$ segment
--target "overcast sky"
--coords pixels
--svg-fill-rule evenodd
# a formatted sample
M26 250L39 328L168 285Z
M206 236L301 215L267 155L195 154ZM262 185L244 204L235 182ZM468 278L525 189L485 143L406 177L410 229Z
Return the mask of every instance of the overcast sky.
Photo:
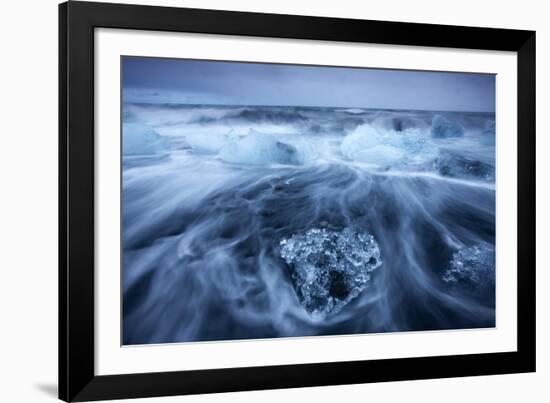
M354 68L303 66L272 64L183 60L174 59L125 57L123 61L123 93L125 102L176 103L230 105L287 105L432 110L465 111L495 111L495 76L486 74L427 72Z

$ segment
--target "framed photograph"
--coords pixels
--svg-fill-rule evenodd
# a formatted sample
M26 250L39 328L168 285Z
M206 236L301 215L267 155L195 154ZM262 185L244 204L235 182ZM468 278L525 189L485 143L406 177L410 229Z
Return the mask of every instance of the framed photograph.
M527 372L535 371L535 32L528 31L82 2L60 4L59 123L59 398L66 401L79 401Z

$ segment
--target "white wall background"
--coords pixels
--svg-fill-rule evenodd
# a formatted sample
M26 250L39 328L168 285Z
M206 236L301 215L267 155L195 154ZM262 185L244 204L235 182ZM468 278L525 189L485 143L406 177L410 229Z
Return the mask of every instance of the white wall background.
M0 190L0 246L0 402L35 402L54 401L56 395L57 355L57 0L25 0L0 3ZM326 1L316 0L282 0L261 2L250 0L157 0L143 1L136 0L123 2L221 9L388 20L527 29L537 30L537 233L538 373L530 374L298 389L140 400L145 402L271 402L290 401L387 402L400 401L415 402L516 401L545 402L550 400L550 314L550 276L547 270L549 260L546 254L550 237L546 231L550 216L547 207L550 201L546 173L550 173L550 159L545 154L550 150L548 114L550 106L550 29L545 2L538 0L524 0L515 2L467 0L444 1L430 0L393 0L370 2L351 0Z

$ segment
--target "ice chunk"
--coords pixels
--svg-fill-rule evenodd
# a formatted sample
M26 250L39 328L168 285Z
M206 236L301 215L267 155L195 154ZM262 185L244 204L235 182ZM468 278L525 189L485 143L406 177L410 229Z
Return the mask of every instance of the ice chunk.
M302 234L298 234L280 240L281 256L290 267L295 289L301 303L314 319L324 319L327 315L336 313L357 296L365 289L370 279L370 273L382 264L378 245L372 235L361 231L353 227L346 227L341 231L313 228Z
M168 153L169 149L168 142L152 129L148 126L138 122L125 122L123 125L123 155L155 155Z
M451 121L443 116L436 113L432 120L431 135L435 138L440 138L463 137L465 129L461 124Z
M407 151L407 159L405 162L412 165L425 163L427 162L431 162L439 156L439 148L429 139L424 135L422 135L420 130L416 129L407 129L400 133L398 138L401 148Z
M202 133L192 134L188 134L184 137L187 143L195 153L214 154L218 154L223 147L233 138L234 134L230 132L226 134L220 133L211 133L207 135Z
M303 158L300 152L293 146L280 141L272 135L258 132L254 130L250 130L249 134L243 137L233 139L225 144L221 149L218 156L223 160L231 163L255 165L274 164L284 164L299 165L303 163Z
M343 155L349 159L360 160L360 153L364 150L383 144L384 140L383 136L375 129L369 125L362 125L357 128L350 134L345 137L341 144L340 148Z
M461 248L454 254L450 263L450 268L443 274L443 280L451 286L457 286L469 289L494 289L495 285L495 249L493 245L483 242L475 245Z
M440 155L440 156L434 163L435 169L443 176L458 178L472 178L490 181L494 180L495 176L495 169L494 165L480 161L474 158L449 152L447 152Z
M396 165L414 165L432 161L438 156L438 148L418 129L406 129L402 131L386 130L379 130L367 124L359 127L343 139L340 148L343 155L348 158L354 160L385 167Z

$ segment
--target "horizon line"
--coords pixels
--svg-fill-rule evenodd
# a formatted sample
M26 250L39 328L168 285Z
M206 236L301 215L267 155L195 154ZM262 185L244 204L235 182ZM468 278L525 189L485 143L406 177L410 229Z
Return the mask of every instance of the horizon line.
M453 110L439 109L435 110L421 109L405 109L382 107L349 106L330 106L308 105L290 105L292 104L285 105L253 104L226 104L204 103L167 102L156 102L134 101L123 101L122 104L148 105L171 106L203 106L226 107L270 107L279 108L290 107L313 108L347 109L379 110L392 111L403 111L426 112L451 112L474 113L497 113L493 110L483 110L479 111L467 110Z

